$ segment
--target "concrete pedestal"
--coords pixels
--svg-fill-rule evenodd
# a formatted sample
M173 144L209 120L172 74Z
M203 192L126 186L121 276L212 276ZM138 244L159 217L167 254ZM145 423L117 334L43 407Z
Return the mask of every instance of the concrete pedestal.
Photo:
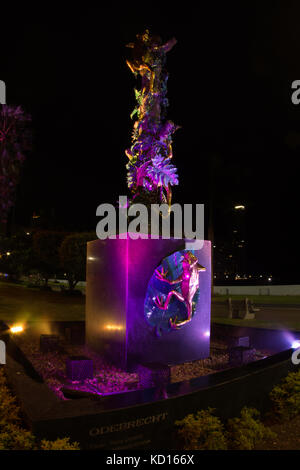
M211 243L204 240L202 249L197 249L197 242L194 251L192 241L176 239L131 239L128 235L126 239L109 239L105 241L97 240L88 243L87 256L86 321L86 337L88 345L124 369L133 369L138 363L157 362L168 364L175 364L207 357L209 353L210 337L211 269ZM174 258L180 274L179 253L187 249L197 257L200 264L207 270L199 273L200 286L195 297L192 321L177 330L161 331L148 321L145 305L149 305L149 285L153 283L154 272L164 261L167 257ZM174 299L170 304L169 308L184 312L178 300Z

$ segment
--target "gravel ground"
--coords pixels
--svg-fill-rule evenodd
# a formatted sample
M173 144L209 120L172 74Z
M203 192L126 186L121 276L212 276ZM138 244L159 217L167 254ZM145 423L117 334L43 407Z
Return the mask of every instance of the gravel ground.
M39 349L39 336L33 334L28 331L26 331L20 335L15 337L15 341L25 354L50 388L61 399L66 399L61 390L64 386L65 387L92 393L105 394L120 392L142 388L139 379L138 374L125 372L111 364L97 354L92 351L86 346L73 346L62 341L63 352L56 352L42 353ZM171 367L171 381L172 383L210 374L230 367L226 343L218 342L211 343L211 354L208 358L178 365ZM94 376L93 380L87 380L83 383L67 381L66 372L66 360L68 356L81 356L79 355L87 356L93 360ZM260 351L257 356L257 360L263 355Z

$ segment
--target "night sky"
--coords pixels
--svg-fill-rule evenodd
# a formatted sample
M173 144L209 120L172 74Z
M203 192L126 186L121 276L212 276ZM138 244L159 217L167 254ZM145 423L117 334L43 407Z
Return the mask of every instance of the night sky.
M300 136L300 107L291 103L291 82L300 78L300 4L296 1L247 2L220 2L195 8L171 5L164 11L152 7L150 13L129 7L120 10L115 2L112 7L84 8L81 4L64 11L51 3L52 9L21 10L9 11L2 16L0 35L2 47L0 79L6 82L8 104L21 104L33 117L33 150L27 159L18 193L16 208L16 221L23 226L28 225L33 212L42 212L53 219L56 226L76 230L94 229L96 225L95 208L103 202L115 202L119 196L127 193L124 149L129 148L132 123L129 116L135 105L133 89L138 84L124 62L129 50L124 46L147 27L167 40L175 36L179 42L168 55L167 67L169 72L168 96L170 103L167 117L183 127L174 136L173 152L180 179L180 186L174 189L173 202L208 204L209 195L213 193L216 236L221 236L232 206L238 202L246 205L249 270L261 270L294 282L300 282L298 247L298 207Z

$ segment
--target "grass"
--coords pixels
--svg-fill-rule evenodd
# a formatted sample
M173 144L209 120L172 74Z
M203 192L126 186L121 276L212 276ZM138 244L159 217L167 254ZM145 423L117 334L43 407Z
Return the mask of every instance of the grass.
M253 320L231 319L223 317L216 317L212 316L212 322L227 325L239 326L250 327L272 329L283 330L289 330L300 331L300 314L299 316L299 320L291 320L289 321L283 318L283 322L275 322L270 319L270 321L262 320L256 320L258 319Z
M221 303L226 301L229 297L235 300L243 300L246 296L250 300L257 304L292 305L298 304L300 307L300 296L279 295L274 296L270 295L215 295L211 298L213 303Z
M9 323L43 320L47 321L79 321L85 319L85 297L69 296L59 292L50 292L27 288L21 285L16 285L12 283L0 282L0 319Z
M251 299L255 306L260 305L259 309L254 320L228 319L228 307L225 303L229 296L228 295L220 296L217 295L212 297L212 321L215 323L238 326L252 327L285 330L291 330L300 331L300 296L271 296L247 295L247 298ZM246 295L229 295L234 300L240 300L245 299Z

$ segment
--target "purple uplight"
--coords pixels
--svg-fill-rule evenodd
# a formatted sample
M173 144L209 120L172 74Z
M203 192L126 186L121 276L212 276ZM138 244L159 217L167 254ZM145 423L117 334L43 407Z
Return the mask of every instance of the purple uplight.
M210 337L210 331L208 330L204 332L204 336L206 337Z
M300 340L294 340L291 345L292 350L293 349L297 349L300 348Z

